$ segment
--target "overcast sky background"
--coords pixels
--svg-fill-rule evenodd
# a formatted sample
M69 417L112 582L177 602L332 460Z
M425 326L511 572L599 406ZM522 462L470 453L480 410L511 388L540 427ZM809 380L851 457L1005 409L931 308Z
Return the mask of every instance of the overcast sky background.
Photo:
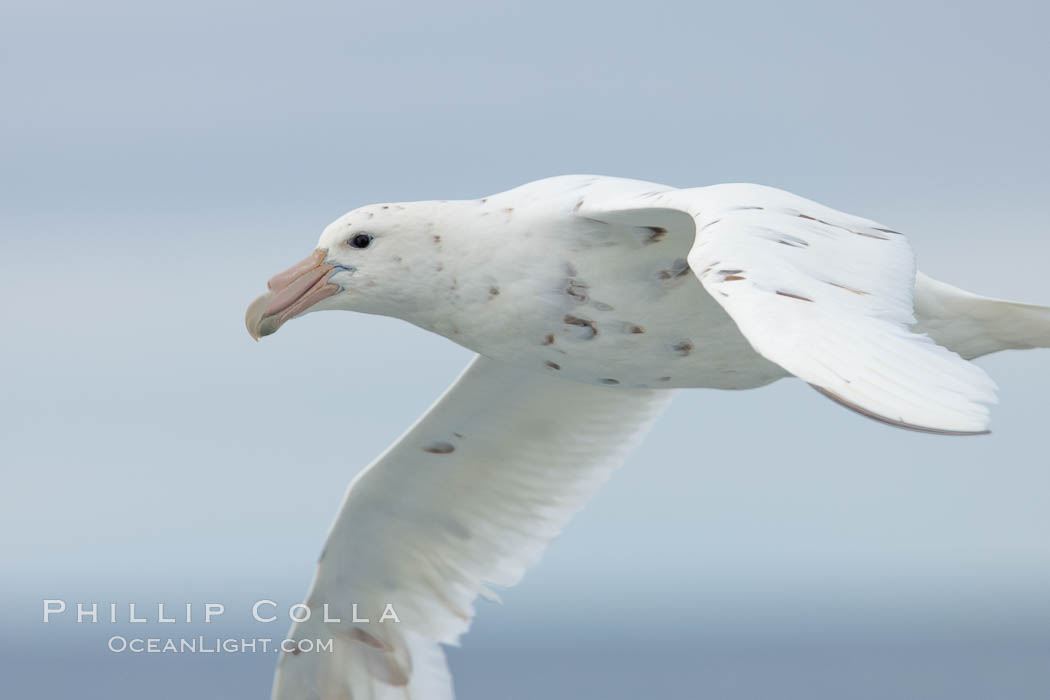
M778 186L908 232L924 272L984 294L1049 304L1050 58L1046 4L941 2L523 3L511 7L459 0L439 3L69 2L6 0L0 8L0 459L2 672L19 697L263 697L274 659L135 657L100 653L112 629L41 625L39 600L229 602L232 630L255 598L299 601L347 481L425 409L470 358L470 352L398 321L345 314L314 314L255 345L243 329L243 310L269 277L310 252L325 223L368 202L484 196L547 175L586 171L686 186L745 180ZM1046 447L1050 352L1007 353L980 360L1002 388L990 438L948 439L892 430L850 414L793 380L752 392L689 391L501 608L488 604L453 662L461 697L629 697L644 693L717 698L1044 698L1050 696L1050 468Z

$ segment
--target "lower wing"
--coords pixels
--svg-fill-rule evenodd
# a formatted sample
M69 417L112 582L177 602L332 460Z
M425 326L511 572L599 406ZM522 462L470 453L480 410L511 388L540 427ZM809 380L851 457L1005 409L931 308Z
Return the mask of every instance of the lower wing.
M273 691L274 700L342 700L350 698L452 698L451 683L439 642L455 643L474 617L474 597L492 595L484 585L513 586L539 558L544 548L624 458L629 448L643 435L671 398L672 390L638 390L585 385L517 369L478 357L432 408L392 446L352 482L331 531L306 602L312 613L310 620L294 625L289 636L294 640L332 639L331 653L281 653Z

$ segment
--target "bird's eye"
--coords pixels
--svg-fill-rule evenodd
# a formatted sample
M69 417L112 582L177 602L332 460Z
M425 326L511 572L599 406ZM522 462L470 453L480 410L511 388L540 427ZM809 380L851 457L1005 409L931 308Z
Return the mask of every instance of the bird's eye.
M348 244L352 247L361 249L366 248L369 246L373 239L371 235L364 233L359 233L348 239Z

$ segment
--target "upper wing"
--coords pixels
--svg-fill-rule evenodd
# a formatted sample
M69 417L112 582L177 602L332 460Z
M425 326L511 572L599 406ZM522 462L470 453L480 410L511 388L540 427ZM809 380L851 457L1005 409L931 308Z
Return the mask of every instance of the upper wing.
M282 653L273 691L274 700L410 697L451 698L451 685L438 642L453 643L469 626L476 594L489 595L483 584L513 586L589 496L622 461L628 449L644 434L673 394L669 391L615 389L567 381L513 368L478 357L448 391L410 430L353 481L330 533L306 604L312 610L311 620L294 625L290 637L295 640L334 639L331 653ZM323 622L324 604L340 622Z
M980 433L988 427L988 405L995 402L995 385L983 371L923 335L912 332L915 270L912 251L903 235L871 221L839 212L783 191L755 185L721 185L703 188L651 192L641 196L590 197L576 214L612 224L641 227L662 210L661 230L669 229L667 238L694 237L688 257L689 266L710 294L727 311L756 351L837 401L868 416L905 428L953 434Z

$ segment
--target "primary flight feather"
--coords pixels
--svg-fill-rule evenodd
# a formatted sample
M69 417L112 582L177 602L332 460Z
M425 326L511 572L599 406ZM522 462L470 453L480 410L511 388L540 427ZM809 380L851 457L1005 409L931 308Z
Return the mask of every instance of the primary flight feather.
M750 389L793 375L844 406L882 422L925 432L962 435L986 433L996 386L970 359L1003 349L1050 347L1050 308L983 298L917 273L907 237L893 229L772 188L740 184L681 189L640 181L594 176L564 176L535 182L478 200L376 204L353 210L326 227L312 255L269 281L269 291L250 304L245 322L253 338L269 335L291 318L316 310L339 309L399 317L479 353L472 363L430 410L351 484L326 543L306 605L319 613L292 628L290 639L333 639L332 653L282 653L274 685L274 700L346 700L353 698L452 698L452 684L439 643L454 643L468 629L476 596L491 596L485 585L513 586L656 418L677 388ZM390 604L399 620L383 619Z

